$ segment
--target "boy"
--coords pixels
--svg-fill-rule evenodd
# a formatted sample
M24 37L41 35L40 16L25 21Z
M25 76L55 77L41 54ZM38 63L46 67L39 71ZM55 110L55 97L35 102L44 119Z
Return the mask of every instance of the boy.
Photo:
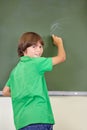
M41 57L41 56L43 52L43 47L44 43L41 37L37 33L31 32L25 32L21 37L19 41L18 48L18 54L20 58L20 60L18 64L16 66L11 73L6 85L3 90L3 95L6 96L10 96L11 94L12 102L14 117L14 122L17 130L53 130L54 119L52 111L48 94L47 89L46 83L45 81L44 74L46 71L50 71L52 70L52 66L60 63L65 61L66 57L65 51L63 46L62 39L56 36L52 35L53 41L55 45L56 45L58 49L58 53L57 56L50 58Z

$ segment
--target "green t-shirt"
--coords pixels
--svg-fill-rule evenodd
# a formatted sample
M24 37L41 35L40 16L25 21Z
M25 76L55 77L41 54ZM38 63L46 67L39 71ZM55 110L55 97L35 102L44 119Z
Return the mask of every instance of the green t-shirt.
M24 57L21 57L19 62L16 66L11 73L9 78L6 84L6 86L9 86L11 91L12 102L14 117L14 122L17 130L18 129L19 129L30 124L45 123L54 124L54 119L52 111L48 94L47 87L44 76L44 73L47 71L51 71L52 69L52 58L46 58L42 57L38 58L31 58L27 56L22 56Z

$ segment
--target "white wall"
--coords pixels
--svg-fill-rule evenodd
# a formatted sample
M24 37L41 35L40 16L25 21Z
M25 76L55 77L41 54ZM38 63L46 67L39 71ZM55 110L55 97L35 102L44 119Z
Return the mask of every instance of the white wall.
M87 97L85 96L75 96L77 97L73 96L50 96L52 106L55 118L56 123L54 127L54 130L87 130ZM0 130L15 130L13 119L13 116L11 103L11 99L6 97L0 97Z
M56 128L53 130L87 130L87 97L83 97L77 96L78 97L72 96L62 96L60 97L51 97L51 101L55 117L56 123L56 124L54 128Z
M0 130L15 130L13 119L13 115L11 103L11 98L5 97L0 97Z

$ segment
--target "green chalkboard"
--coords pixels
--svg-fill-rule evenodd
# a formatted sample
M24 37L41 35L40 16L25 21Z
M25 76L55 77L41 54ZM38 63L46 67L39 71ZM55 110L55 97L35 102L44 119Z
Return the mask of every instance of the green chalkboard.
M65 50L66 50L67 58L66 62L63 63L55 66L52 72L46 73L46 78L48 86L48 90L53 91L87 91L87 38L87 0L13 0L15 1L10 0L6 1L7 0L0 0L0 89L1 91L5 84L7 80L10 72L12 68L16 65L18 61L18 57L16 51L19 37L25 32L29 31L33 31L39 33L43 38L45 42L44 53L43 55L47 57L50 56L55 56L57 52L57 48L52 44L51 34L55 34L62 37L64 42Z

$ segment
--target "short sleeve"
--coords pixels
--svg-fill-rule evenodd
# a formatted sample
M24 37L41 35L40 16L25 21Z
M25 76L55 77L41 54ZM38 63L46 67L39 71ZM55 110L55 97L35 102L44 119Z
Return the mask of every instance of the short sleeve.
M6 86L10 87L10 85L11 79L9 78L5 85Z
M47 71L51 71L53 67L52 62L52 58L51 58L39 57L41 58L36 58L36 59L38 70L40 73L43 73Z
M6 86L11 87L11 82L12 72L11 72L9 77L5 85Z

